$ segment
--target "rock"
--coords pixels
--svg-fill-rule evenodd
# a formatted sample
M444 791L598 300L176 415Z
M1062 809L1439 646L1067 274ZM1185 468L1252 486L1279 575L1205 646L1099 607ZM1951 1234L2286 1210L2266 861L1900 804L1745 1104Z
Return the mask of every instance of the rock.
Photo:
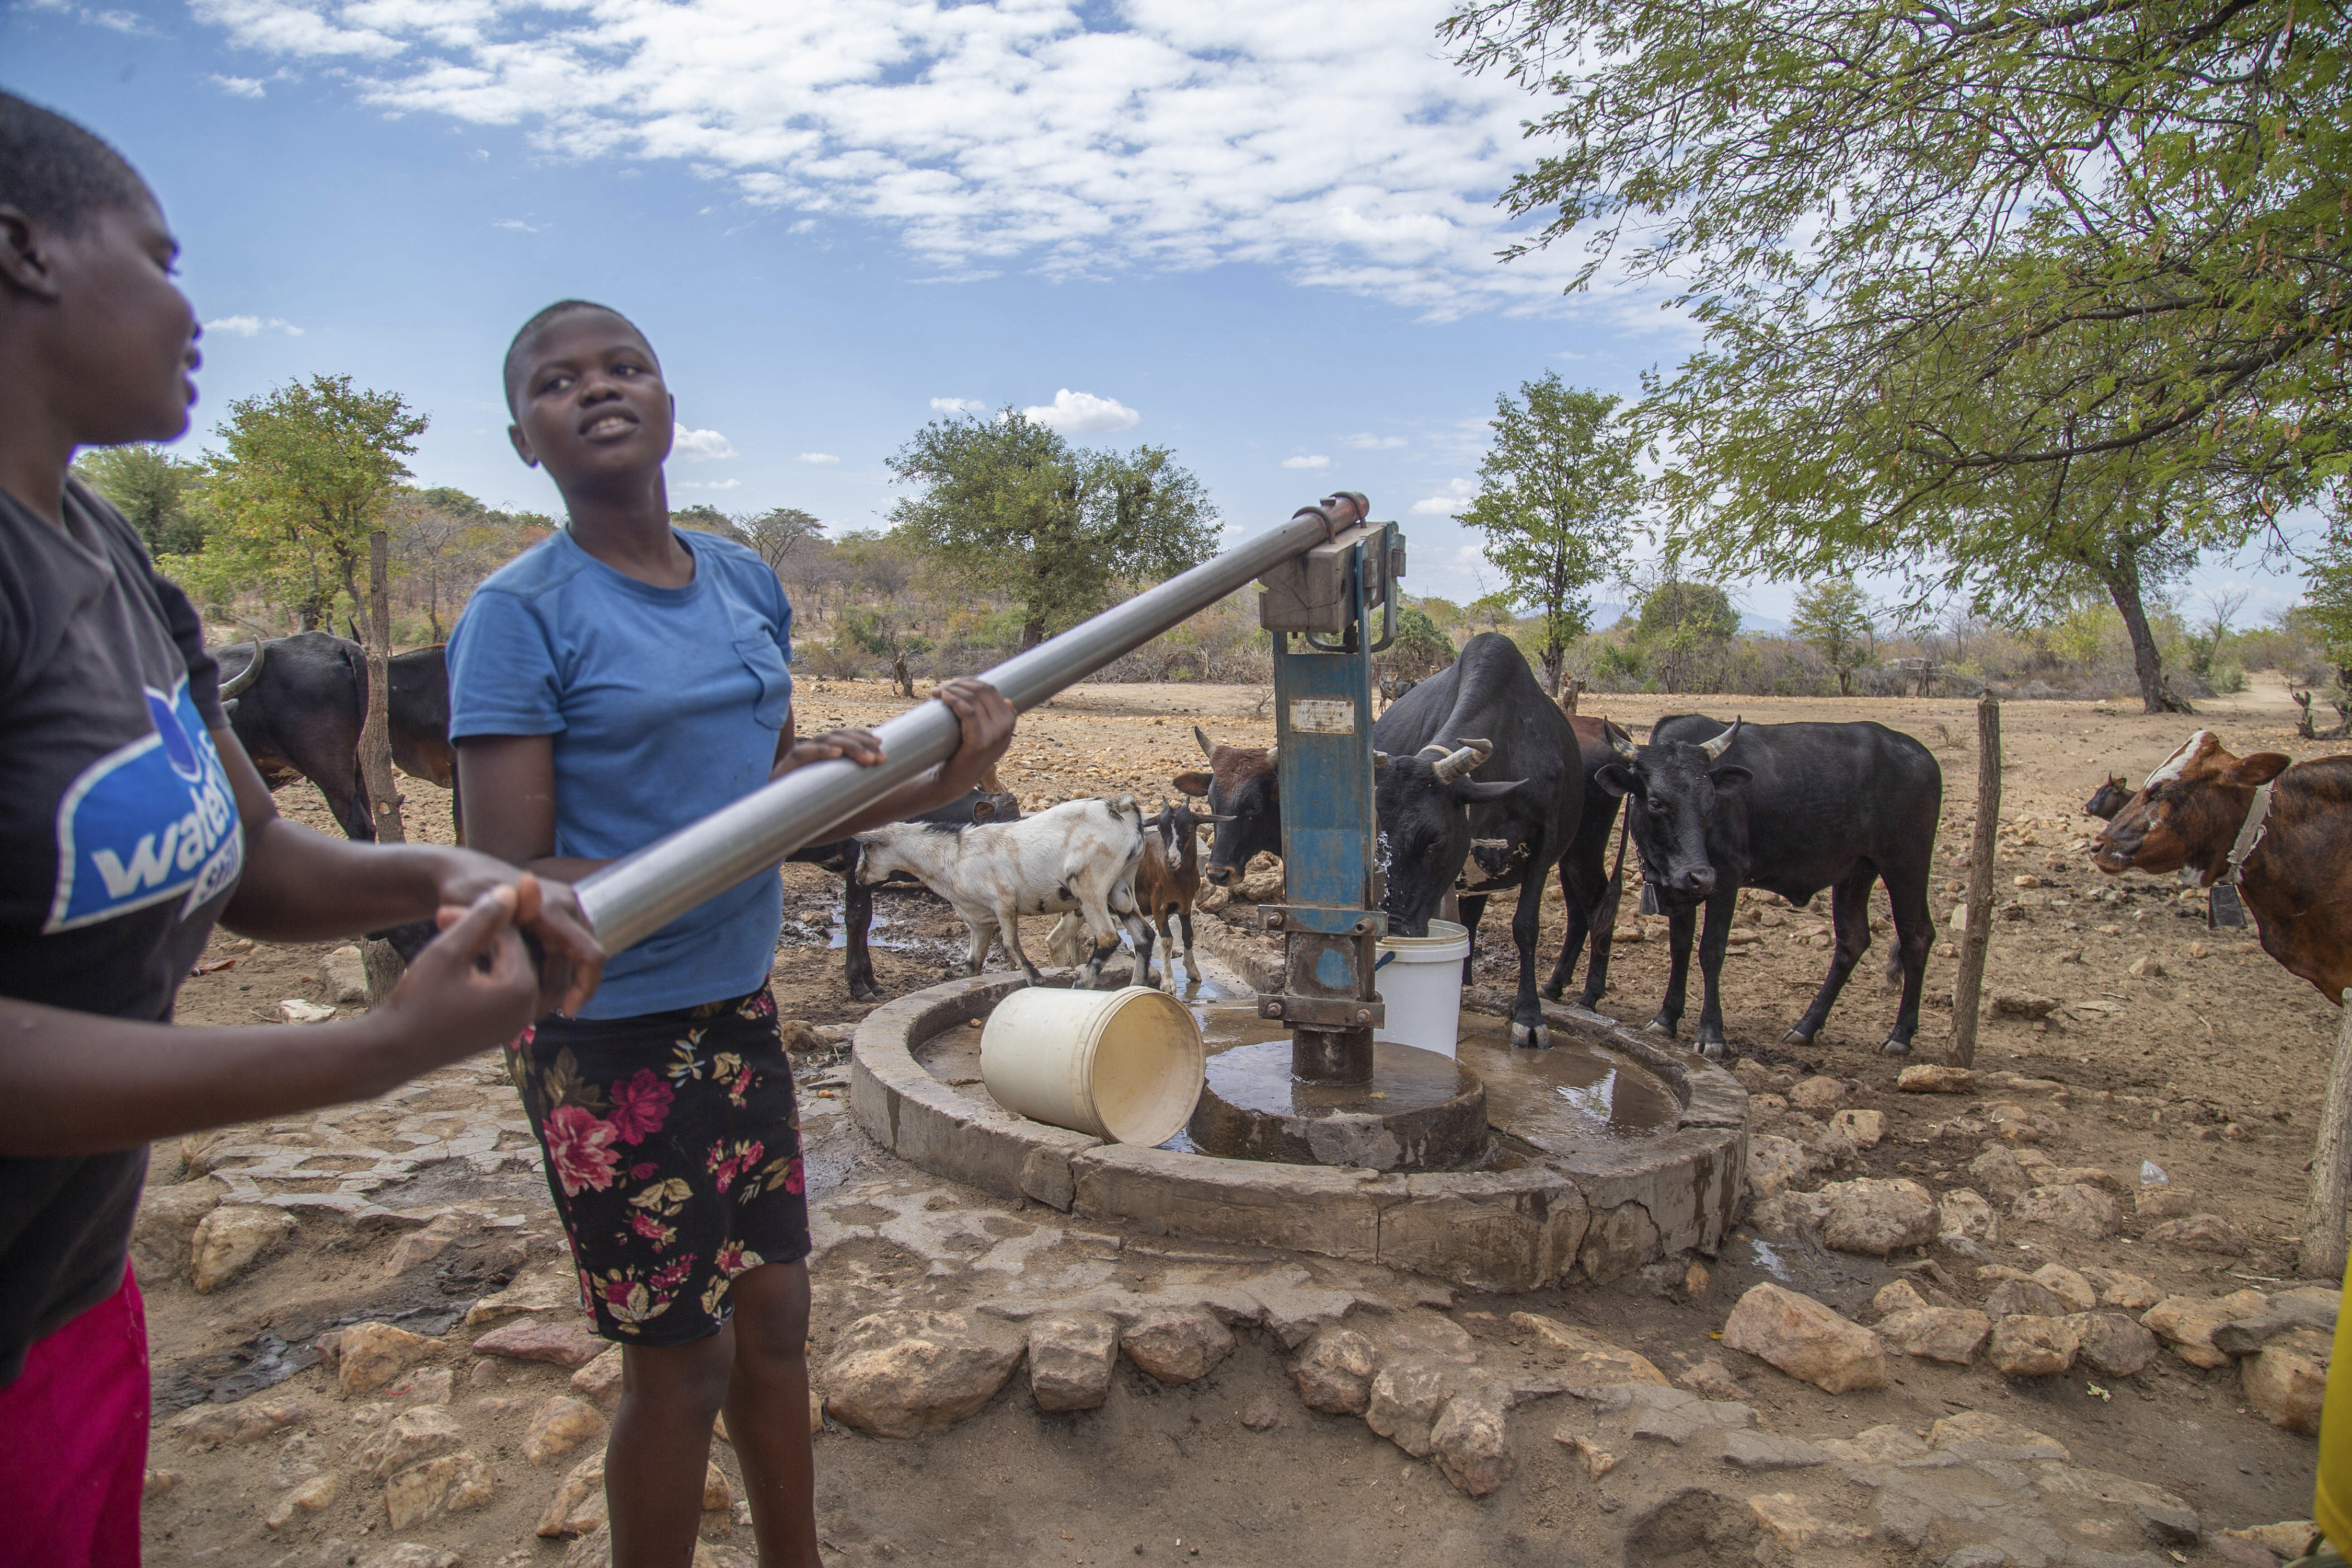
M1121 1338L1121 1350L1136 1366L1163 1384L1177 1384L1196 1381L1215 1368L1236 1347L1234 1336L1213 1314L1203 1308L1157 1313L1129 1328Z
M579 1277L565 1265L529 1273L516 1279L505 1289L477 1301L467 1311L464 1325L470 1329L485 1328L520 1316L581 1311Z
M1935 1241L1938 1233L1938 1211L1935 1198L1926 1186L1908 1179L1862 1178L1822 1188L1831 1205L1822 1230L1823 1243L1833 1249L1883 1256L1898 1249L1925 1246Z
M845 1330L823 1378L828 1413L840 1422L880 1436L910 1437L977 1414L1004 1384L1022 1357L1026 1335L995 1320L950 1311L888 1310L859 1319Z
M1983 1312L1962 1309L1923 1307L1891 1313L1874 1326L1884 1343L1903 1353L1963 1366L1970 1365L1991 1332L1991 1320Z
M2162 1293L2145 1279L2135 1274L2086 1265L2079 1271L2099 1292L2098 1305L2137 1312L2153 1306L2162 1299Z
M1794 1494L1785 1493L1752 1497L1747 1500L1757 1524L1790 1552L1807 1552L1819 1550L1855 1547L1870 1538L1870 1529L1824 1521Z
M701 1505L704 1511L720 1511L730 1509L733 1501L731 1486L724 1473L713 1463L707 1460Z
M2097 1291L2085 1276L2063 1265L2053 1262L2034 1270L2032 1278L2061 1302L2066 1314L2089 1312L2098 1302Z
M142 1484L142 1498L152 1498L167 1495L179 1486L184 1478L181 1472L169 1469L148 1469L144 1475Z
M607 1515L604 1484L604 1453L600 1448L580 1461L559 1486L535 1527L536 1535L545 1538L584 1535L604 1524Z
M2013 1150L1991 1146L1977 1156L1969 1166L1969 1176L1994 1202L2011 1205L2035 1184Z
M1824 1438L1818 1445L1837 1457L1859 1464L1887 1464L1927 1454L1927 1444L1909 1427L1884 1424L1863 1431L1852 1439Z
M1742 1429L1726 1434L1723 1460L1745 1470L1767 1470L1812 1468L1830 1463L1834 1456L1816 1444Z
M1564 1382L1572 1389L1633 1384L1670 1386L1668 1379L1647 1359L1593 1332L1533 1313L1521 1311L1510 1314L1509 1322L1534 1334L1538 1349L1561 1359Z
M1858 1149L1874 1148L1885 1139L1885 1119L1882 1112L1874 1110L1850 1109L1836 1111L1828 1121L1831 1131L1845 1138Z
M1746 1386L1717 1358L1707 1357L1679 1373L1675 1380L1677 1384L1712 1401L1735 1402L1743 1400L1747 1394Z
M1620 1461L1618 1456L1600 1447L1590 1436L1563 1428L1554 1434L1554 1440L1571 1448L1590 1478L1596 1480L1615 1468Z
M2139 1323L2154 1332L2191 1365L2211 1369L2228 1364L2231 1357L2214 1344L2212 1335L2223 1325L2237 1319L2258 1316L2268 1307L2268 1299L2256 1290L2242 1290L2211 1300L2178 1296L2162 1300L2140 1317Z
M2314 1521L2307 1519L2221 1531L2214 1539L2215 1544L2223 1540L2232 1540L2254 1544L2279 1557L2293 1559L2304 1556L2321 1532Z
M1989 1246L1999 1244L2000 1222L1998 1214L1983 1195L1969 1188L1955 1188L1941 1194L1937 1209L1938 1238L1947 1242L1956 1237Z
M297 1226L292 1216L281 1208L254 1205L221 1205L211 1208L195 1226L192 1238L191 1278L197 1293L209 1294L246 1272L255 1262L291 1236Z
M2003 1279L1987 1299L1984 1309L1987 1315L1994 1319L2013 1315L2035 1315L2063 1317L2069 1309L2062 1299L2037 1280L2030 1278Z
M386 1389L387 1394L412 1403L446 1405L452 1394L453 1373L444 1366L413 1370Z
M1215 914L1224 910L1232 900L1232 891L1228 887L1212 885L1202 887L1195 900L1195 908L1203 913Z
M1885 1386L1884 1347L1878 1336L1809 1297L1769 1284L1758 1284L1743 1296L1725 1323L1723 1343L1728 1348L1754 1354L1787 1373L1834 1394Z
M2147 954L2137 960L2130 965L2127 973L2136 978L2161 978L2166 976L2167 971L2163 963L2152 954Z
M2160 1344L2154 1333L2125 1315L2114 1312L2080 1312L2068 1315L2067 1323L2075 1334L2080 1346L2078 1360L2102 1375L2119 1378L2133 1375L2146 1368L2158 1355Z
M577 1398L559 1395L549 1398L533 1415L525 1436L524 1456L532 1463L541 1463L567 1453L604 1431L607 1423L599 1409Z
M2240 1363L2242 1384L2249 1404L2275 1426L2316 1437L2328 1369L2326 1342L2317 1330L2298 1329L2273 1340Z
M599 1524L595 1529L580 1536L571 1546L561 1562L560 1568L612 1568L611 1546L608 1524ZM697 1541L698 1556L702 1543Z
M1292 1370L1302 1399L1309 1408L1330 1414L1362 1415L1369 1405L1370 1384L1380 1360L1372 1342L1354 1331L1327 1327L1315 1333Z
M2135 1196L2135 1212L2142 1218L2160 1219L2187 1216L2196 1211L2198 1194L2193 1189L2160 1184L2137 1187Z
M2242 1257L2250 1249L2247 1238L2240 1228L2220 1215L2201 1212L2156 1225L2145 1234L2147 1242L2181 1250L2226 1257Z
M2001 1448L2036 1450L2034 1457L2071 1463L2072 1453L2055 1438L1989 1411L1962 1411L1936 1420L1927 1432L1927 1446L1930 1450L1945 1450L1966 1445L1984 1445Z
M1897 1075L1896 1087L1899 1091L1917 1093L1960 1093L1969 1091L1974 1086L1975 1075L1971 1070L1941 1064L1921 1063L1904 1068Z
M573 1391L607 1411L616 1407L621 1395L623 1374L623 1348L616 1344L611 1346L572 1373L570 1384Z
M2047 1018L2060 1005L2057 999L2027 993L2003 992L1995 994L1991 999L1993 1014L1997 1016L2018 1017L2039 1020Z
M1235 893L1235 897L1242 901L1254 904L1278 902L1286 896L1284 873L1278 859L1271 855L1263 853L1252 859Z
M1471 1497L1484 1497L1497 1489L1512 1473L1513 1460L1505 1440L1508 1391L1494 1385L1482 1385L1454 1393L1435 1422L1431 1432L1432 1453L1439 1468L1460 1490Z
M1389 1438L1413 1458L1424 1458L1431 1452L1433 1428L1453 1389L1448 1367L1435 1362L1418 1358L1387 1361L1373 1378L1365 1420L1375 1433Z
M1280 1423L1280 1411L1274 1399L1269 1395L1260 1394L1243 1410L1238 1418L1246 1429L1256 1432L1271 1430Z
M2311 1328L2331 1335L2336 1326L2336 1311L2332 1306L2294 1300L2293 1293L2282 1293L2272 1300L2270 1310L2255 1317L2235 1320L2216 1330L2211 1338L2216 1347L2235 1357L2253 1354L2273 1339L2298 1328Z
M289 1489L315 1478L322 1472L323 1447L307 1433L296 1432L288 1436L269 1473L268 1483L274 1490Z
M2053 1166L2040 1179L2043 1184L2070 1184L2094 1186L2121 1196L2127 1192L2126 1184L2111 1171L2099 1166L2059 1167Z
M288 1022L294 1024L313 1024L332 1020L336 1016L336 1010L331 1006L324 1006L300 998L287 998L278 1003L281 1015Z
M400 1531L440 1515L468 1511L488 1507L494 1496L495 1484L488 1465L470 1452L461 1451L435 1458L394 1475L385 1486L384 1500L392 1529Z
M263 1394L231 1405L198 1405L173 1418L167 1429L199 1449L206 1450L225 1445L244 1446L283 1431L310 1416L310 1407L299 1398Z
M1990 1367L2006 1376L2031 1377L2052 1375L2070 1369L2079 1351L2079 1341L2063 1316L2011 1315L1994 1319L1986 1353Z
M430 1458L457 1449L463 1436L453 1414L442 1406L423 1406L400 1414L356 1448L352 1461L377 1480L383 1480Z
M333 1001L340 1004L362 1004L369 1001L370 994L364 960L358 946L347 944L332 949L326 956L322 964L325 989Z
M1790 1089L1787 1097L1790 1104L1801 1110L1818 1112L1832 1110L1843 1104L1849 1096L1846 1087L1840 1079L1826 1076L1815 1076L1800 1080Z
M360 1568L460 1568L462 1559L457 1552L415 1542L394 1542L358 1561ZM338 1554L328 1561L348 1563L351 1560L347 1554Z
M1929 1303L1908 1280L1895 1280L1881 1288L1872 1298L1873 1310L1883 1315L1926 1308Z
M390 1384L408 1365L442 1349L442 1343L388 1324L363 1322L343 1328L336 1339L335 1360L340 1388L346 1397L373 1392Z
M1760 1201L1779 1195L1807 1177L1811 1170L1811 1158L1802 1145L1793 1140L1770 1134L1757 1134L1751 1137L1745 1182L1751 1200Z
M446 1213L437 1216L422 1228L404 1235L395 1243L385 1262L384 1272L387 1277L398 1277L432 1262L454 1241L465 1233L465 1221L457 1213Z
M275 1531L284 1529L300 1514L315 1514L331 1506L337 1495L338 1479L332 1472L313 1477L285 1494L265 1517L265 1527Z
M1048 1412L1097 1409L1107 1400L1118 1355L1119 1334L1118 1325L1105 1314L1089 1312L1043 1317L1032 1321L1028 1328L1027 1350L1032 1393L1038 1408Z
M565 1368L579 1368L596 1359L607 1347L577 1318L559 1321L518 1319L481 1335L473 1342L472 1349L478 1354L501 1356L510 1359L548 1363Z
M2065 1232L2093 1239L2106 1239L2120 1233L2122 1217L2113 1198L2102 1190L2082 1184L2069 1184L2032 1187L2011 1206L2011 1216L2023 1223L2044 1224Z
M131 1258L139 1281L148 1289L187 1274L191 1263L194 1235L200 1222L216 1206L227 1190L225 1184L208 1177L171 1185L147 1188L141 1199L131 1239Z
M1748 1225L1759 1235L1772 1240L1792 1239L1815 1230L1826 1215L1827 1201L1814 1194L1785 1192L1748 1207Z

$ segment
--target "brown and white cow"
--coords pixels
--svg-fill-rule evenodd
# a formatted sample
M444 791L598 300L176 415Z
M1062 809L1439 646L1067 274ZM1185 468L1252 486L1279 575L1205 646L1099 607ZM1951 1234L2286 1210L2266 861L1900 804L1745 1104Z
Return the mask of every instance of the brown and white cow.
M2240 895L2257 923L2263 947L2274 960L2339 1004L2352 974L2352 756L2326 757L2291 765L2285 754L2262 752L2241 759L2229 753L2210 731L2199 730L2155 772L2095 841L2093 862L2110 874L2134 868L2158 876L2189 867L2207 888L2228 876L2231 852L2252 812L2261 785L2272 786L2259 837L2240 867Z

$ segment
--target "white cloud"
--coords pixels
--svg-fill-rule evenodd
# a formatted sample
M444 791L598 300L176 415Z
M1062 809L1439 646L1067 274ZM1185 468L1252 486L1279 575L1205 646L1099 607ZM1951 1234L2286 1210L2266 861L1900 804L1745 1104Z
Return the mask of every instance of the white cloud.
M987 405L982 400L957 397L934 397L929 400L929 406L933 411L952 415L965 413L976 414L986 411Z
M716 430L701 430L681 427L676 431L673 442L673 455L695 461L730 459L740 456L727 437Z
M797 455L797 460L803 463L823 465L837 464L841 460L837 455L820 452L803 452Z
M259 99L265 96L264 83L260 79L228 76L214 74L211 78L215 84L232 95L252 99Z
M1340 444L1360 450L1394 449L1403 447L1408 444L1405 437L1394 435L1376 436L1370 433L1358 433L1339 437Z
M1321 469L1329 468L1330 460L1327 455L1301 455L1283 459L1281 467L1289 469Z
M1444 492L1428 496L1412 502L1410 510L1419 515L1452 516L1464 510L1477 494L1477 484L1474 479L1456 478L1449 480Z
M1027 406L1022 412L1027 419L1066 434L1099 434L1129 429L1141 421L1140 413L1110 398L1099 397L1092 394L1061 388L1051 405Z
M527 233L535 233L543 232L549 226L543 224L536 225L519 219L510 218L495 221L493 226Z
M532 8L478 0L193 0L193 12L238 47L348 73L351 93L379 109L518 129L541 152L576 160L666 163L722 181L738 199L792 216L864 219L898 234L919 277L952 281L1020 268L1056 278L1106 278L1131 268L1192 269L1236 261L1271 268L1301 284L1381 298L1439 319L1486 309L1551 311L1580 256L1563 249L1501 266L1493 256L1518 232L1494 202L1528 157L1520 125L1538 101L1494 71L1472 77L1453 67L1432 30L1443 8L1424 0L1130 0L1114 8L1066 0L976 6L953 0L805 0L787 7L741 0L597 0Z
M743 482L740 479L730 478L722 480L702 481L688 480L678 482L671 488L684 489L698 489L716 491L730 490L740 487Z
M263 318L249 314L236 314L204 322L204 330L209 333L233 335L250 338L266 331L277 331L288 336L301 336L305 332L303 328L279 318Z

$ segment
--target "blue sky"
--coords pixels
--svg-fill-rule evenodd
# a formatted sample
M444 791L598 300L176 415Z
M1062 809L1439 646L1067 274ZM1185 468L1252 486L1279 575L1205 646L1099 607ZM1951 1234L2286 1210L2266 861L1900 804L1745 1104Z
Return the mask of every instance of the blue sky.
M457 485L493 503L553 510L553 491L508 449L496 369L512 330L538 306L567 295L609 301L645 327L663 359L687 437L670 470L674 505L801 506L839 529L881 526L895 491L885 460L927 419L957 406L1034 408L1084 443L1168 445L1203 480L1230 527L1253 533L1335 487L1360 489L1410 533L1414 591L1465 600L1482 591L1477 548L1447 513L1468 498L1496 395L1548 372L1623 395L1696 341L1653 297L1621 289L1563 299L1568 254L1498 265L1509 232L1492 199L1523 159L1521 94L1454 71L1433 37L1443 0L942 4L942 0L214 0L123 5L0 0L0 83L71 114L122 148L159 193L184 246L184 280L208 328L194 446L234 398L320 371L399 394L433 418L413 466L421 483ZM2291 603L2297 585L2248 562L2200 575L2252 588L2253 615ZM1787 615L1787 585L1744 584L1738 597L1759 620Z

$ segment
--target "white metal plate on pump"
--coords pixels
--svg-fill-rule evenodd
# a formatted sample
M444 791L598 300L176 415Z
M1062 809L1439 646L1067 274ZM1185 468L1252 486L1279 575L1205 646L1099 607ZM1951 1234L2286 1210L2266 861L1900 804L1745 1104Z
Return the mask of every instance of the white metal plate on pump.
M1295 732L1348 735L1355 733L1354 703L1349 700L1294 699L1290 705L1290 729Z

